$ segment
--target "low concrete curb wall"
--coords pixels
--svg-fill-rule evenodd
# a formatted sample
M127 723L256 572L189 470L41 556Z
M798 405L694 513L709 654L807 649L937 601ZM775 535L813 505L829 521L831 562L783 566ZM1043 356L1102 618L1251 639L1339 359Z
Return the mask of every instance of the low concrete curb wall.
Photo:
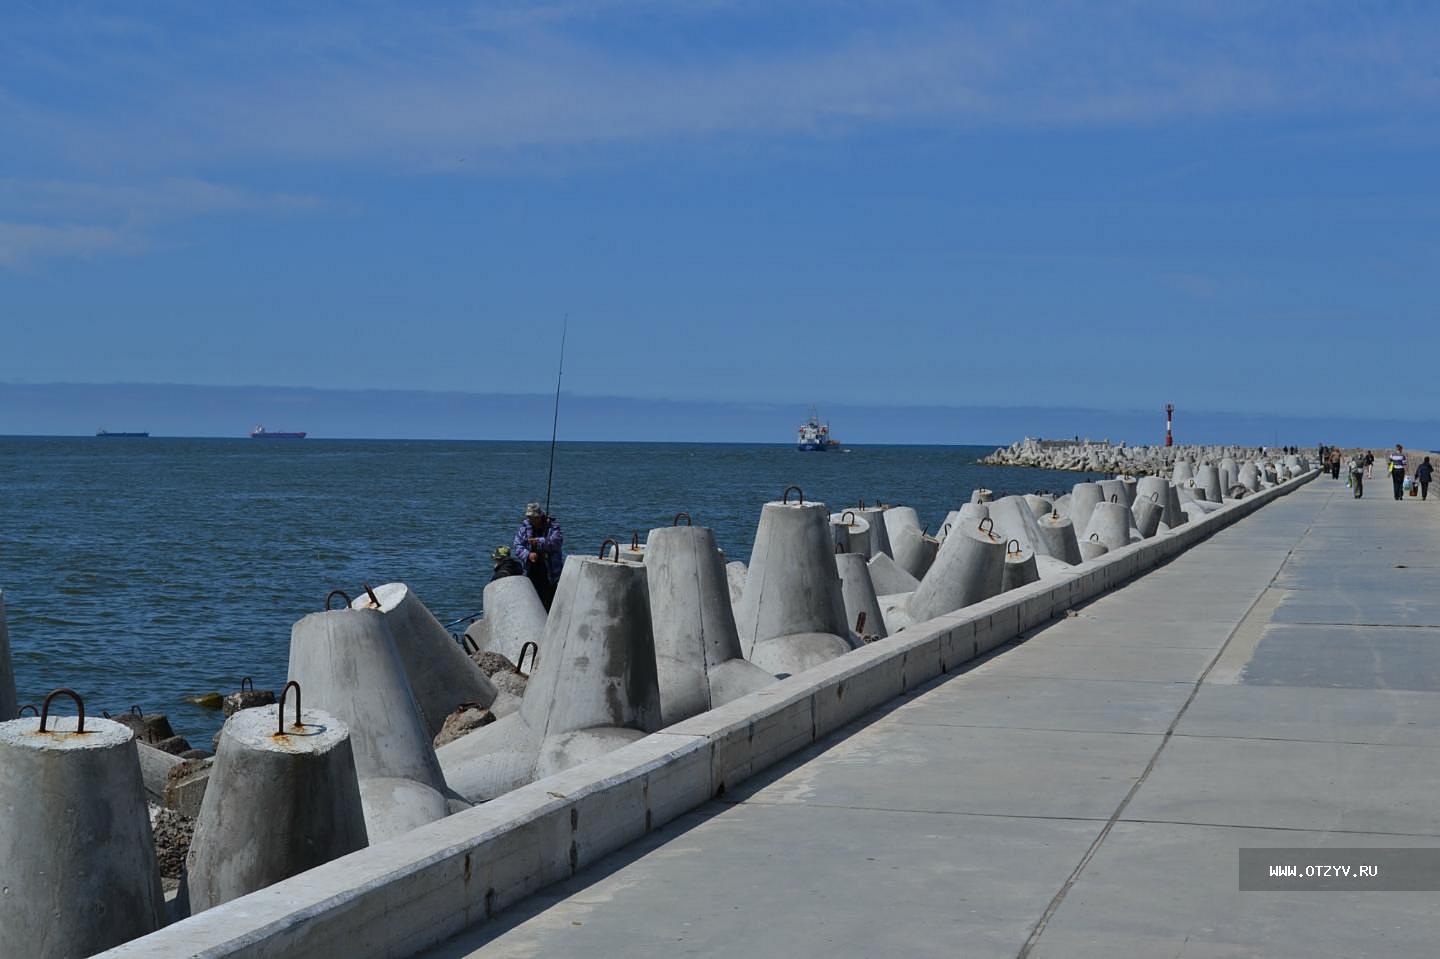
M433 946L633 841L880 705L1165 562L1318 475L1313 471L1144 542L1117 549L1062 576L1035 583L915 626L738 700L663 730L603 757L208 911L106 953L110 959L220 959L401 959Z

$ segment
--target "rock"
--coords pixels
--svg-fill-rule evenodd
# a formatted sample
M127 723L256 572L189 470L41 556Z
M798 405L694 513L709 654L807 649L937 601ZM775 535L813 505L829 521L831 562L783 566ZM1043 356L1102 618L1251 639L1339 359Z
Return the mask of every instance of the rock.
M186 698L188 702L203 708L218 710L223 708L223 697L217 692L210 692L191 696Z
M208 759L188 760L171 770L164 789L164 806L191 818L198 818L200 807L214 760Z
M194 834L195 820L174 810L151 804L149 809L153 842L160 874L163 880L179 880L182 875L186 858Z
M434 746L438 748L484 726L494 722L496 717L490 710L473 703L466 703L459 707L447 717L433 741Z
M192 748L177 754L179 758L186 760L194 760L211 758L213 754L210 752L202 749Z

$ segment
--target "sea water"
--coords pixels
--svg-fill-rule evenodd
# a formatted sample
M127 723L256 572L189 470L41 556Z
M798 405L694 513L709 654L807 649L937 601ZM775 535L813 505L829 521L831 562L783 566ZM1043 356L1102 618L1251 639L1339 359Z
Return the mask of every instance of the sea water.
M233 691L247 675L260 688L278 689L285 682L291 626L338 588L356 597L364 583L406 582L443 623L479 612L493 548L511 541L527 502L546 499L549 443L85 438L0 438L0 589L4 589L20 702L37 704L53 687L70 686L84 695L88 710L165 712L177 732L205 749L223 717L186 701L196 694ZM696 525L711 526L729 559L748 559L761 506L793 485L837 511L863 501L912 505L932 531L979 486L1006 493L1068 489L1088 475L977 465L994 447L852 447L849 452L800 453L788 445L560 443L556 458L550 508L564 530L566 551L596 555L604 538L629 541L687 511Z

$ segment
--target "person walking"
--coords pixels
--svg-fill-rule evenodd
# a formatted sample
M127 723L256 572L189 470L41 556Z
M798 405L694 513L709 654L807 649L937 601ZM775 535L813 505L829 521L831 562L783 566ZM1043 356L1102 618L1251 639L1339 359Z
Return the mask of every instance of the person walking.
M1339 448L1332 448L1330 451L1330 462L1329 462L1332 479L1338 480L1342 461L1342 456Z
M1387 457L1388 465L1393 485L1394 497L1397 501L1402 500L1407 461L1402 444L1397 443L1393 452L1389 453Z
M1427 498L1428 490L1433 474L1433 468L1431 463L1430 456L1425 456L1423 461L1417 468L1415 472L1415 480L1418 482L1420 490L1420 497L1423 501Z
M1350 480L1354 498L1358 499L1363 497L1364 475L1364 455L1358 451L1352 458L1349 468Z
M563 534L560 524L542 510L539 503L527 504L524 517L511 546L512 556L522 565L525 575L530 578L546 610L550 610L564 563L563 549Z
M1373 451L1366 450L1364 454L1364 460L1365 474L1366 478L1373 478L1373 467L1375 460Z

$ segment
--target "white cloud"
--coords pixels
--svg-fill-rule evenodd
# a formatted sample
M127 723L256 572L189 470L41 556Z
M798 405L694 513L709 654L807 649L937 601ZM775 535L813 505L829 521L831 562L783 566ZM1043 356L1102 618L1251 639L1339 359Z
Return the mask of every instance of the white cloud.
M0 221L0 269L17 271L25 269L39 259L68 258L90 258L101 254L138 253L145 248L145 239L127 231L104 226L86 225L53 226L41 224Z

